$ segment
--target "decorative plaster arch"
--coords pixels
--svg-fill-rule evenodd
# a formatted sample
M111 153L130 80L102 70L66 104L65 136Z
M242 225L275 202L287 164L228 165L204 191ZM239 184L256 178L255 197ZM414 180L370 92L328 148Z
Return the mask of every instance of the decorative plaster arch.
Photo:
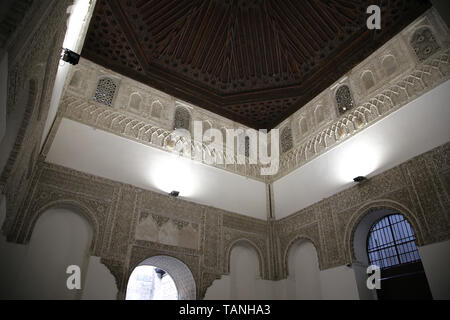
M419 246L423 245L423 231L416 215L410 209L398 202L387 200L379 200L368 202L361 207L351 216L350 220L345 229L344 236L344 251L346 262L351 263L357 261L354 249L354 236L359 224L364 217L372 212L382 209L386 209L395 210L402 214L411 225L415 233L417 245Z
M261 270L259 270L261 278L264 278L265 273L265 269L263 255L261 250L252 240L245 238L239 238L230 243L225 250L225 260L226 274L230 274L231 267L230 266L232 249L241 243L245 243L251 246L256 252L258 256L259 268Z
M283 256L284 273L286 273L282 276L285 278L289 275L288 265L289 263L288 258L289 260L289 253L293 245L298 242L303 241L307 241L311 243L313 243L312 244L316 250L318 258L319 268L321 271L322 269L322 264L323 266L322 258L322 254L320 250L320 246L318 245L317 245L316 241L311 238L311 237L303 235L297 235L291 240L290 240L284 251Z
M47 211L51 209L60 208L66 208L72 211L76 214L79 214L87 220L93 229L93 238L90 247L89 255L94 255L98 248L99 235L100 227L97 219L90 208L74 200L68 199L62 199L60 200L52 201L45 204L38 209L35 214L30 216L25 220L23 225L20 231L18 236L19 242L25 244L29 242L35 227L36 223L41 216Z
M171 256L165 255L157 255L146 259L135 265L130 268L127 276L127 280L126 287L128 286L128 282L131 275L134 270L139 266L147 265L156 267L161 269L167 272L171 276L174 281L177 288L179 300L196 300L197 294L197 285L194 277L188 265L179 259Z

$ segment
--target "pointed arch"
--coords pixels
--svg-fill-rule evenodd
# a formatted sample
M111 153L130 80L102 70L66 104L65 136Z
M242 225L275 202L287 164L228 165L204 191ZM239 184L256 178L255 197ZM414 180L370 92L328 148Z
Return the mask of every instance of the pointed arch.
M143 102L142 96L137 92L135 92L131 94L129 99L128 108L132 110L133 111L138 112L141 110L142 100Z
M322 105L318 105L315 110L314 115L315 113L315 117L317 124L321 124L325 120L324 107Z
M151 117L158 119L161 118L163 110L163 106L161 102L158 100L156 101L154 101L151 106Z
M397 62L396 58L392 55L388 55L384 57L382 61L382 65L384 72L386 76L389 76L393 74L397 71Z
M369 90L375 86L375 80L373 74L374 73L370 70L367 70L363 72L361 76L362 83L363 83L366 90L366 91Z
M191 127L191 115L187 108L180 106L178 106L175 111L173 127L174 130L180 129L184 129L190 131Z

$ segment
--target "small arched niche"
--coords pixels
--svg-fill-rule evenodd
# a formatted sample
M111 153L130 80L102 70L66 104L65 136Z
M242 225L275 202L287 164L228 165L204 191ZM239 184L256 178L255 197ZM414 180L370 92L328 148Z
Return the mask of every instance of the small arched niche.
M305 118L301 118L299 121L299 128L300 136L304 136L308 133L309 127L308 129L308 124Z
M374 77L372 71L368 70L367 70L365 71L364 71L361 77L362 82L364 85L365 90L367 91L374 87L375 86L375 82Z
M316 107L315 112L315 116L317 124L321 124L325 119L324 107L320 105Z
M126 300L196 300L196 286L194 278L189 268L181 261L175 258L167 256L155 256L145 260L135 267L129 278L126 295Z
M173 129L175 130L180 129L184 129L190 131L191 125L191 117L190 112L185 108L180 106L176 108L174 118Z
M160 101L155 101L152 103L151 116L156 119L157 119L161 118L162 114L163 106Z
M396 58L392 55L385 56L382 62L382 66L385 74L387 76L393 75L397 70L397 62Z
M140 94L135 92L136 93L131 94L129 101L128 107L131 111L138 112L141 110L142 98Z

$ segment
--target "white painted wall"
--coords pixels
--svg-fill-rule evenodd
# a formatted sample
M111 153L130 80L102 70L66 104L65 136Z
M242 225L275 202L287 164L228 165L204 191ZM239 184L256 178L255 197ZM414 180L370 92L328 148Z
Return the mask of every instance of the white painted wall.
M327 300L360 300L357 284L355 277L354 271L350 268L346 266L340 266L335 268L325 270L320 272L320 281L321 285L322 299Z
M167 194L175 190L181 192L180 197L193 202L199 203L265 220L266 216L266 188L264 183L246 178L223 170L204 165L134 141L63 118L46 160L49 162L98 176L129 184L145 189Z
M289 253L288 262L288 271L289 275L286 282L287 296L289 299L302 300L320 300L322 296L320 284L320 273L317 252L313 244L308 241L299 241L292 246Z
M281 219L350 187L354 184L353 178L361 175L371 177L379 174L409 160L414 157L429 151L450 141L450 128L449 124L450 114L450 80L405 106L368 128L293 172L287 176L280 179L274 183L275 213L277 219ZM320 171L320 178L316 175Z
M220 280L216 280L206 293L205 300L317 300L325 299L330 300L359 300L359 295L353 270L345 266L320 271L316 249L310 242L305 241L294 244L290 250L288 261L289 275L287 279L280 281L271 281L261 280L259 276L259 266L256 252L252 247L240 244L234 247L231 253L230 268L230 275L222 277Z
M421 247L419 247L419 252L425 271L426 276L434 299L439 300L450 300L450 267L450 241L444 241L446 242L437 243Z
M111 273L101 262L99 257L90 256L89 263L85 280L84 288L82 288L82 300L116 300L117 298L118 290L116 285L116 281L114 277Z
M69 300L84 298L89 299L115 299L117 291L114 279L111 274L106 274L107 268L99 264L99 260L89 258L89 248L92 236L92 231L90 226L84 218L70 210L58 208L49 210L40 217L36 223L29 245L19 245L6 242L4 237L0 237L0 299L30 299L37 300L46 299ZM82 290L69 291L66 284L69 275L65 273L69 265L78 265L81 269L82 283ZM83 293L84 284L87 290Z
M1 249L2 262L1 282L2 298L25 299L75 299L79 294L75 291L69 291L66 286L67 275L66 270L69 265L78 265L85 270L87 260L87 250L91 240L92 233L88 224L82 217L64 209L55 209L45 212L37 222L29 244L25 246L3 243Z
M220 280L216 280L208 290L205 296L205 300L260 300L273 299L272 286L272 282L261 280L259 266L258 256L255 250L250 245L244 244L240 244L233 247L230 258L230 275L222 277Z

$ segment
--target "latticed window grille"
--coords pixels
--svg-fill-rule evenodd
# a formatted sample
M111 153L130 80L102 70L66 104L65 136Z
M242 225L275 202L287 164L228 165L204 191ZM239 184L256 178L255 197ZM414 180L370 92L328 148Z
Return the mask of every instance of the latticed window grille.
M190 126L191 118L189 111L187 109L180 107L178 107L175 112L174 122L173 126L174 130L179 129L183 129L190 130Z
M376 265L383 269L403 264L420 261L419 253L415 242L416 238L409 222L405 219L403 215L395 214L383 218L372 227L369 234L367 246L370 265Z
M336 93L336 101L338 106L339 114L343 114L350 110L354 108L354 103L350 88L348 86L344 85L339 88Z
M283 153L287 152L293 148L293 141L292 132L290 127L285 127L282 131L280 137L281 153Z
M441 49L435 38L432 32L429 28L423 28L415 32L411 40L411 44L420 62L424 61Z
M112 106L113 98L114 98L117 87L117 86L114 81L108 78L104 78L99 80L93 99L93 100L97 102L108 106Z

